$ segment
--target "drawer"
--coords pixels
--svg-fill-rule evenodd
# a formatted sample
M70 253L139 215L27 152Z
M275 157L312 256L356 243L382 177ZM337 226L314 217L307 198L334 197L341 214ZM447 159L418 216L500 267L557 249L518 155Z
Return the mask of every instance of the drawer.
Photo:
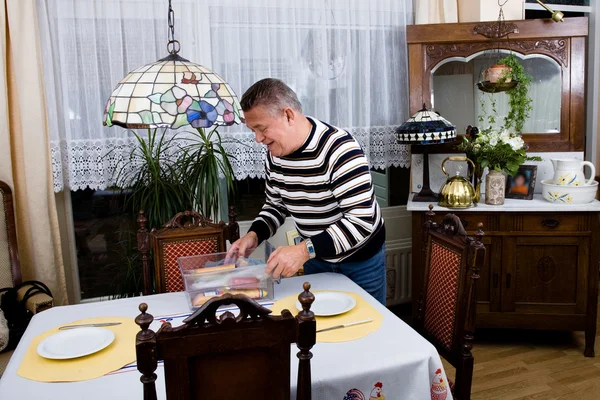
M469 232L476 231L478 223L483 223L483 230L487 232L491 230L497 230L497 223L491 224L495 227L490 226L491 220L497 221L497 216L495 216L482 213L470 213L458 211L451 211L460 218L464 228ZM438 223L442 220L447 213L442 213L438 212L434 218L434 221Z
M517 231L544 232L568 232L589 231L589 219L587 215L583 214L548 213L528 214L518 214L513 216L512 230Z

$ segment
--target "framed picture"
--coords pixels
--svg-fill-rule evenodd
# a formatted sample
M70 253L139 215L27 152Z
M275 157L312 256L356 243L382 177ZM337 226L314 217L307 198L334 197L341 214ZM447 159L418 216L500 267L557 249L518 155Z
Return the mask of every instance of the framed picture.
M287 231L286 234L288 245L295 245L299 243L303 240L302 238L297 231L298 230L290 230L292 231Z
M508 198L529 200L533 199L537 170L537 166L529 165L522 165L514 176L507 176L505 197Z

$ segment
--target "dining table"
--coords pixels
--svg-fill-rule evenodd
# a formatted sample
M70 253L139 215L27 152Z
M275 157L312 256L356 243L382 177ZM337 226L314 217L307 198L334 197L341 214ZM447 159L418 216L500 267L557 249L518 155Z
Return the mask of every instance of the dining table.
M378 329L359 339L341 342L317 342L312 349L313 357L311 361L312 385L312 398L316 400L393 400L451 400L452 398L441 359L434 346L399 318L352 281L343 275L335 273L321 273L283 279L275 288L275 300L300 293L305 281L311 283L311 291L323 291L332 290L353 293L361 297L383 317ZM139 313L138 305L143 302L148 304L148 311L156 320L150 327L156 331L162 322L169 321L175 326L182 324L184 318L192 312L189 299L184 291L154 295L55 307L35 315L31 321L0 380L0 400L22 399L65 400L143 399L143 388L135 362L95 379L73 382L41 382L24 378L18 375L18 370L33 339L51 329L81 319L93 317L118 317L135 318ZM294 343L291 347L291 391L294 399L298 367L297 348ZM159 399L166 399L163 364L159 362L156 385ZM294 315L298 310L290 310Z

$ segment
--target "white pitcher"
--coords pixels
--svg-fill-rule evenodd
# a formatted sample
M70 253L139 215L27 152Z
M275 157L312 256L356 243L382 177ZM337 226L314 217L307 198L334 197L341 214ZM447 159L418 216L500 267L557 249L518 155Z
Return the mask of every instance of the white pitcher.
M558 185L569 186L583 186L590 185L594 182L595 174L595 167L591 162L572 159L551 159L554 169L553 183ZM585 164L591 169L591 175L589 180L586 180L584 170Z

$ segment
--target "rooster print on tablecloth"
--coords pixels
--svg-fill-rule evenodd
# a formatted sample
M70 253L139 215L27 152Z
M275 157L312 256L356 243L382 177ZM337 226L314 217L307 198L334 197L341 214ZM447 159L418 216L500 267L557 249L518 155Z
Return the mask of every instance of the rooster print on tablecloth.
M382 391L383 386L382 382L377 382L374 386L370 393L368 400L386 400L386 398ZM348 391L342 400L367 400L367 399L363 392L355 388Z
M343 399L344 400L366 400L364 395L360 390L356 389L350 389L346 394Z
M447 386L442 374L442 370L438 368L435 373L435 375L431 387L431 400L446 400L448 392Z
M383 386L381 382L377 382L372 390L370 394L369 400L385 400L385 397L382 392L382 386Z

